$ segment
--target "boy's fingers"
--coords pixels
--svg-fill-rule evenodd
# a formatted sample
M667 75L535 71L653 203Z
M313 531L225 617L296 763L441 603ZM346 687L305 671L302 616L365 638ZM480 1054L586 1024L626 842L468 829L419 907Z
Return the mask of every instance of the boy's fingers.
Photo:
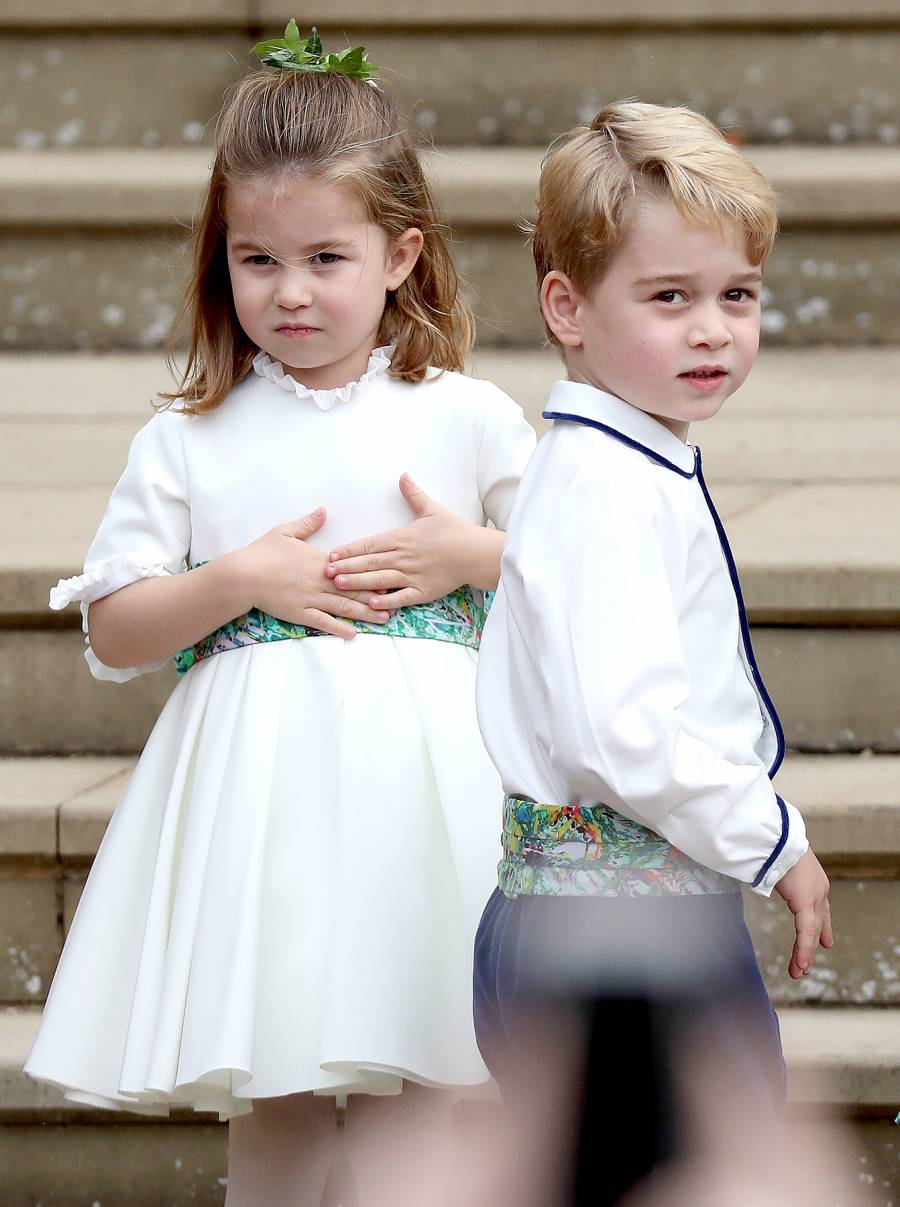
M834 943L834 939L832 923L829 904L826 901L825 908L825 914L822 928L819 940L820 944L823 948L831 948Z
M807 907L800 910L795 916L796 941L794 947L794 953L796 961L805 972L811 964L814 950L819 937L821 927L817 920L815 912L812 908Z

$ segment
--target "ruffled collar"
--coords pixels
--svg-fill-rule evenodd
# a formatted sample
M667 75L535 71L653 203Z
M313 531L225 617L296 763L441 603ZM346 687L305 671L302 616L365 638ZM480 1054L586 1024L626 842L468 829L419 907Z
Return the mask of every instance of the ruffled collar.
M252 367L257 374L285 391L294 393L298 398L309 399L322 411L330 410L337 401L347 401L356 392L391 365L392 344L374 349L370 356L365 373L358 379L332 389L312 389L305 386L286 373L280 364L272 360L264 351L260 351L253 360Z

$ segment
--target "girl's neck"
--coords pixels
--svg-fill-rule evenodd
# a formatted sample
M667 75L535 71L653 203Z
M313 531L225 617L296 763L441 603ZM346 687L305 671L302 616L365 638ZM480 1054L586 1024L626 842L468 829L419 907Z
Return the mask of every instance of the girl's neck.
M366 372L371 355L377 343L374 337L349 354L333 363L310 367L294 367L280 360L284 372L304 387L311 390L327 390L339 388L361 378Z

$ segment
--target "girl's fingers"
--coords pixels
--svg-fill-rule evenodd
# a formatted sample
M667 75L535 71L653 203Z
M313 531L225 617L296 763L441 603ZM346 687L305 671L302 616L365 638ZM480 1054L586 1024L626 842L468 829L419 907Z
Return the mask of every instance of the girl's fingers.
M391 531L363 538L331 551L328 558L329 563L350 558L365 556L393 551L397 546L398 530Z
M410 586L410 580L408 576L397 570L381 570L367 573L340 574L333 580L336 588L342 592L379 591L392 590L396 588Z
M327 577L333 578L338 574L372 572L384 569L389 569L396 566L400 551L395 547L387 551L344 558L339 560L331 561L326 565L325 573Z
M420 518L433 513L438 509L438 505L414 481L408 473L403 473L399 482L401 492L416 515Z
M303 615L302 623L308 627L314 628L322 632L349 640L357 636L357 630L352 626L320 610L311 608L306 610Z
M368 603L374 609L394 611L402 607L415 606L422 602L422 593L420 589L413 587L409 587L380 596L369 596Z
M386 617L383 611L376 612L364 603L344 595L334 594L323 594L318 602L319 610L344 619L362 621L366 623L381 624L385 622Z

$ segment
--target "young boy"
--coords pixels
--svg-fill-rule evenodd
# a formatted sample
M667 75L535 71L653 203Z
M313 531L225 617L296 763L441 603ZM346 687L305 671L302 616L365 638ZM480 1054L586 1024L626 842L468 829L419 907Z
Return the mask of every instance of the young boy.
M807 842L801 816L771 786L785 749L782 730L755 662L735 565L703 477L699 450L686 443L689 425L712 417L745 379L759 350L761 272L777 232L774 196L763 176L706 119L689 110L638 103L613 104L560 141L543 161L533 245L542 312L549 337L562 354L568 377L553 387L545 417L553 420L523 478L507 533L500 586L481 645L477 703L483 735L506 791L500 883L484 914L476 947L476 1022L482 1050L499 1079L517 1060L509 1048L523 987L539 979L535 961L591 963L599 981L668 960L671 983L702 981L704 994L739 999L781 1063L777 1027L742 918L741 884L767 897L775 888L795 916L796 936L788 970L795 979L811 971L816 945L832 946L827 878Z

